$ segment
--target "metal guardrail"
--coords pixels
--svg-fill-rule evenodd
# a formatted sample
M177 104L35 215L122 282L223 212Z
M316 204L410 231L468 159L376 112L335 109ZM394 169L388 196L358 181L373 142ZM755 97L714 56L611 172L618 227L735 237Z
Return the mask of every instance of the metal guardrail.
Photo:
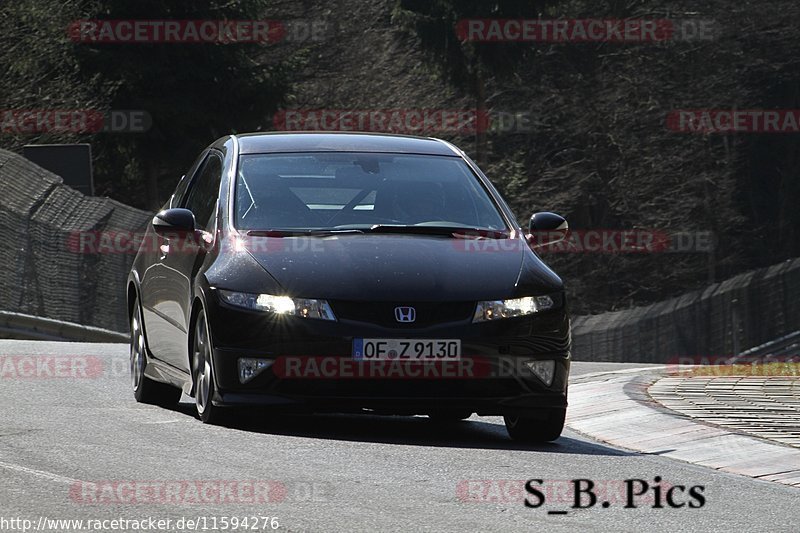
M0 311L0 338L86 342L111 343L128 342L128 334L95 327L31 315L6 311Z
M749 271L674 298L644 306L594 315L573 317L572 344L574 360L587 361L666 363L682 356L728 358L759 355L750 347L757 347L789 355L800 347L800 342L793 344L792 334L797 331L800 323L800 258L794 258L771 266ZM761 345L776 342L765 348Z
M152 216L150 212L137 209L107 198L86 196L63 184L63 179L16 154L0 148L0 227L3 231L4 246L0 247L0 262L5 268L0 274L0 310L39 316L121 332L128 331L126 280L135 255L117 247L118 238L135 240Z
M796 331L789 334L754 347L742 352L738 357L734 358L732 362L745 359L749 361L758 358L763 358L766 363L771 359L783 357L800 357L800 331Z

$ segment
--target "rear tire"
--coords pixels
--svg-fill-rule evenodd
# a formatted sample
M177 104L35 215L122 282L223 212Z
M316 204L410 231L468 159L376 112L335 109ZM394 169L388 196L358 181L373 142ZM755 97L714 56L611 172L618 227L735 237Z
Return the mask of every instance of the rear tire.
M215 378L213 370L212 357L213 350L204 311L200 310L195 321L193 349L193 358L194 392L196 409L200 420L204 423L215 425L220 423L223 418L222 408L214 405L213 400L215 393Z
M181 390L170 385L153 380L145 375L145 370L147 366L147 351L141 311L137 297L132 305L134 305L130 323L131 336L130 347L130 368L134 397L137 402L167 407L174 407L178 402L181 395Z
M516 441L530 443L541 443L554 441L561 435L564 426L566 413L566 409L556 409L551 410L547 418L543 420L516 416L504 416L504 420L507 431L510 437Z

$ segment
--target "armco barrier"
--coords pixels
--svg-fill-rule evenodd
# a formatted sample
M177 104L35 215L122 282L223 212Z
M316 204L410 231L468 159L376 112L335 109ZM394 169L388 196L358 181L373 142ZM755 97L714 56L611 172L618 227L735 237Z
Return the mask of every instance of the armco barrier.
M125 280L134 256L130 254L80 254L68 248L69 235L79 231L141 231L151 214L106 198L87 197L63 184L61 178L8 151L0 150L0 228L4 245L0 246L0 309L8 311L118 331L127 331Z
M12 313L5 311L0 311L0 338L8 338L63 341L92 342L115 343L128 341L128 334L111 331L104 329L18 313Z
M747 272L708 287L704 290L691 292L675 298L647 306L596 315L574 317L572 335L575 360L622 362L665 363L678 356L735 356L748 349L800 330L800 257L769 267Z

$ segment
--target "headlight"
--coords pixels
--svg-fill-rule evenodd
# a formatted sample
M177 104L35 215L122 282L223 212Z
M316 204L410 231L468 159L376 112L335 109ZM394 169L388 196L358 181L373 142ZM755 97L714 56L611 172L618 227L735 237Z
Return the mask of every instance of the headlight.
M504 300L486 301L478 302L472 322L481 322L528 315L551 309L555 307L554 299L549 295Z
M327 300L313 299L291 298L287 296L280 296L265 294L244 293L225 290L218 290L221 299L231 305L257 311L264 311L273 313L326 320L336 320L332 310Z

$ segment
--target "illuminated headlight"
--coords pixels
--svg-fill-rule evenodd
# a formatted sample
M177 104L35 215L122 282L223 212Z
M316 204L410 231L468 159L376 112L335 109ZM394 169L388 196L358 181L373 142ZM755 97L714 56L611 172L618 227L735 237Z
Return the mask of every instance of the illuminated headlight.
M504 300L486 301L478 302L474 316L473 322L480 322L528 315L551 309L555 307L555 303L551 296L545 295Z
M525 361L525 364L531 371L538 378L548 387L552 384L555 372L555 360L531 360L529 361Z
M333 312L326 300L294 298L265 294L242 293L224 290L219 290L220 298L225 302L231 305L257 311L264 311L279 314L326 320L336 320Z
M242 384L246 383L250 381L273 364L273 360L248 358L241 358L238 360L239 370L239 379Z

